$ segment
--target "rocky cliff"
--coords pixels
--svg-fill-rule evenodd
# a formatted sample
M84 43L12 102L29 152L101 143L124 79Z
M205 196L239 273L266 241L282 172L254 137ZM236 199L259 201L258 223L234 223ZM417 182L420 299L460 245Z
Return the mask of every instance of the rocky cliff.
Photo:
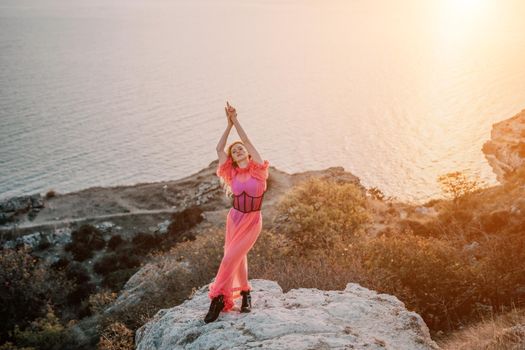
M483 144L482 150L485 156L496 175L499 182L505 183L508 176L514 173L520 168L525 167L525 108L513 117L494 124L491 133L491 139Z

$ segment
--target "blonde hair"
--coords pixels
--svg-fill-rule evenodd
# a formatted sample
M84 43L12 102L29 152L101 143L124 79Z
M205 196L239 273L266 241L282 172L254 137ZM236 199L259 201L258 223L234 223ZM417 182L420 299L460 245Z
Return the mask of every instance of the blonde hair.
M233 198L233 192L230 185L221 177L220 178L220 182L225 194L228 198ZM232 163L233 167L238 167L238 164L233 159L231 151L233 146L238 143L242 144L244 148L245 147L243 142L240 140L236 140L229 145L227 149L227 154L228 158L231 158ZM248 158L251 159L251 156L248 152Z

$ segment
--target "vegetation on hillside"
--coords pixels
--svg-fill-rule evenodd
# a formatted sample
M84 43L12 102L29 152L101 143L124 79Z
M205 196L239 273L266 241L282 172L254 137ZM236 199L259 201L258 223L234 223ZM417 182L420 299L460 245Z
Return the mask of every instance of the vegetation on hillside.
M439 178L444 192L451 200L433 200L423 207L436 209L436 215L416 216L414 207L407 211L407 217L401 216L395 204L376 191L365 193L355 184L316 178L309 178L283 194L271 230L263 230L248 256L250 277L276 280L285 291L293 288L344 289L347 283L354 282L379 292L395 295L411 310L421 314L434 336L470 331L480 333L480 337L471 332L472 345L462 344L464 349L474 349L481 344L511 344L524 339L520 329L512 326L524 322L525 284L525 203L523 196L524 173L516 172L510 182L505 185L487 188L459 173L446 174ZM147 253L150 268L143 270L144 293L140 301L102 319L99 349L128 348L133 345L133 331L149 320L159 309L172 307L183 302L197 289L209 283L216 273L223 255L224 231L218 228L186 237L186 228L171 226L167 234L177 238L177 245L165 246L154 235L139 233L130 241L115 236L103 247L95 231L75 238L70 253L74 259L66 255L49 270L45 270L26 250L1 250L0 283L12 286L2 291L11 304L2 306L2 318L13 321L2 328L2 341L11 341L10 349L34 347L35 343L51 344L55 338L59 344L71 325L58 313L60 301L78 306L77 315L100 313L116 299L116 293L136 270ZM106 281L104 290L92 291L90 277L78 258L83 256L81 245L89 252L106 248L106 254L94 261L93 270ZM459 339L451 337L444 344L451 349L458 344ZM388 219L377 216L377 206L386 208ZM492 337L488 336L488 324L499 327ZM368 234L379 221L381 230ZM498 321L511 313L517 316Z

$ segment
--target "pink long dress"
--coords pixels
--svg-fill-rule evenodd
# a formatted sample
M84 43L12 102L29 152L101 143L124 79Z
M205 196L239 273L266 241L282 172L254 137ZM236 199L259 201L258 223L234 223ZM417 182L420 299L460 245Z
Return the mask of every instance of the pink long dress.
M240 290L251 290L252 286L248 281L248 271L247 254L255 243L262 229L262 216L261 211L254 211L245 213L232 207L228 213L226 221L226 231L224 249L224 255L214 281L210 283L208 295L211 299L223 293L225 306L222 311L227 312L233 308L235 299L240 298ZM227 161L218 167L216 174L230 185L234 194L239 195L244 191L251 196L261 196L266 191L268 174L269 161L265 159L261 165L250 158L246 168L234 167L232 158L228 157ZM247 209L251 204L249 197L246 201ZM244 201L242 195L239 199L242 208Z

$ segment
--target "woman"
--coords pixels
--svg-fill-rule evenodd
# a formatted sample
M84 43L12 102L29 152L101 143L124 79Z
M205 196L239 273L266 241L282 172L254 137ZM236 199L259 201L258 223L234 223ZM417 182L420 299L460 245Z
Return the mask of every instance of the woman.
M242 296L241 312L251 312L251 286L248 281L247 254L256 241L262 228L262 218L261 209L264 193L267 187L269 160L263 160L249 139L237 119L236 110L227 102L225 109L228 121L228 125L217 146L217 152L219 159L219 164L216 173L220 178L222 183L233 193L232 204L226 219L226 232L223 258L214 281L209 286L208 296L211 300L209 311L205 318L206 323L215 321L221 311L229 312L234 307L234 300ZM230 131L234 124L242 141L235 141L228 148L227 152L223 151Z

